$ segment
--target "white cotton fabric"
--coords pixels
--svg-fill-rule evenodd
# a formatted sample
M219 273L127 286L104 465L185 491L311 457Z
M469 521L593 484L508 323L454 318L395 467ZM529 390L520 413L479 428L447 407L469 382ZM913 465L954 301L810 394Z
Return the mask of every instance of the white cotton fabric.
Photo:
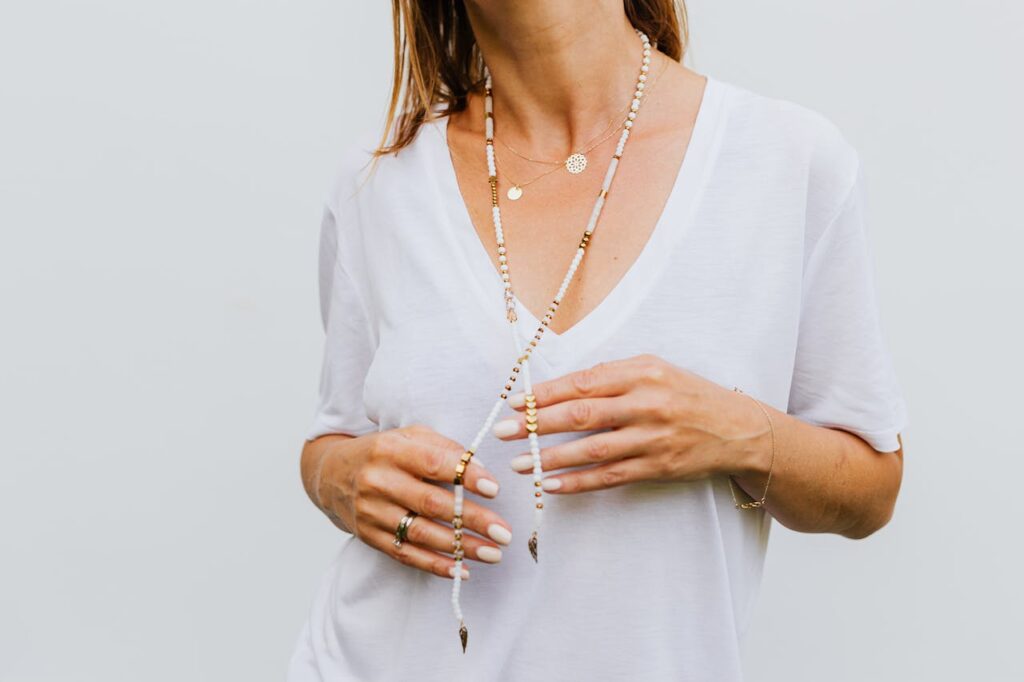
M526 545L533 512L532 479L512 472L507 462L527 446L488 439L477 454L502 484L493 508L512 524L514 539L499 566L469 562L473 578L463 585L462 600L470 635L468 654L461 651L449 599L451 582L407 567L347 535L316 596L290 665L291 682L331 680L405 681L668 680L741 681L740 649L759 587L771 522L765 512L735 510L726 478L691 482L650 482L574 496L547 495L539 564L531 560ZM854 432L880 451L898 450L897 434L905 427L905 409L879 325L864 221L861 174L857 154L830 123L812 112L710 78L686 158L651 239L624 278L596 310L560 336L548 331L530 363L535 383L606 361L649 352L729 388L735 387L809 422ZM469 220L446 147L446 120L425 125L412 145L396 156L382 158L371 175L360 170L369 158L362 153L349 158L325 210L320 255L321 298L326 344L319 404L307 438L338 432L357 435L419 423L466 444L478 430L516 357L504 314L502 283ZM531 337L538 320L520 305L521 336ZM575 436L542 436L543 447ZM591 207L580 206L581 230ZM599 227L594 239L615 239Z

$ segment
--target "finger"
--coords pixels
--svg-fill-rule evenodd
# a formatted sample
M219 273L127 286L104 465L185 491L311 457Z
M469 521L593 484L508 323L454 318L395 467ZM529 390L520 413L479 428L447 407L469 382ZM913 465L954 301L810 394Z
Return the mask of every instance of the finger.
M541 448L541 465L544 471L551 471L572 467L599 464L640 454L642 450L638 429L626 428L602 432L554 446ZM511 468L520 473L531 473L533 466L532 454L526 453L513 458L510 462Z
M398 505L414 511L427 518L448 521L454 518L454 496L452 492L437 485L410 477L392 492L390 499ZM509 524L494 512L468 499L463 502L463 527L483 537L487 537L501 545L508 545L511 541L511 530Z
M435 481L452 482L456 474L456 469L465 451L459 444L424 428L415 428L396 432L392 440L384 445L391 450L390 454L395 457L400 467L420 478ZM462 482L467 490L492 499L499 493L499 485L495 477L477 461L471 460L463 476Z
M632 457L589 468L577 470L545 478L542 484L542 489L547 492L562 494L580 493L612 488L633 482L648 480L655 477L643 457Z
M628 392L637 382L636 370L640 363L639 358L628 358L598 364L592 367L565 375L561 377L533 385L533 392L539 408L573 399L616 396ZM522 409L525 404L525 394L521 392L512 395L507 401L514 409Z
M442 577L450 578L454 577L454 559L411 543L405 542L399 547L394 544L394 534L377 527L372 527L360 536L365 543L404 564ZM463 567L463 579L469 579L469 572Z
M417 515L407 527L407 541L438 552L453 553L454 531L450 526L444 526L428 518ZM462 542L466 558L497 564L502 558L502 552L496 545L485 541L475 535L463 534ZM384 502L379 517L383 530L391 530L393 534L407 511L403 508L390 502Z
M539 435L558 433L586 431L621 427L631 422L637 411L633 401L621 396L608 398L587 398L575 399L538 409L537 418L537 431ZM493 428L494 435L503 440L521 439L527 436L525 413L497 422Z

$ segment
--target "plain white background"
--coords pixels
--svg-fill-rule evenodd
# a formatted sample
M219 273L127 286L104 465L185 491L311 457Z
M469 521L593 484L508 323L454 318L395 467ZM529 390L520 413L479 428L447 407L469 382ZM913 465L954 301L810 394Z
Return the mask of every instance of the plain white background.
M340 151L381 121L390 70L389 2L188 0L163 5L122 0L40 0L0 5L0 681L280 680L314 587L340 537L303 497L297 456L312 409L322 340L316 301L315 249L321 203ZM1007 0L826 3L691 0L693 67L724 80L813 107L836 121L862 153L869 180L873 242L883 318L911 412L904 487L893 523L866 541L793 534L775 524L759 608L744 658L750 682L1024 680L1020 507L1022 401L1021 228L1024 4Z

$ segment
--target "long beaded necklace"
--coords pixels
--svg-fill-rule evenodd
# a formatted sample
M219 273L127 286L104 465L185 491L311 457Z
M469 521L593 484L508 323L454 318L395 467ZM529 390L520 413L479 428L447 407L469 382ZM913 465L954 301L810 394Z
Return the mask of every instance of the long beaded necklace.
M631 130L639 110L651 61L651 43L644 33L637 30L642 46L642 64L629 110L622 124L622 131L585 229L566 273L531 340L523 347L516 329L516 303L512 288L507 248L505 244L497 191L497 170L494 151L494 122L491 74L485 66L485 147L494 226L500 272L503 281L506 312L518 356L504 387L476 436L462 456L456 468L454 480L453 552L455 563L451 599L454 614L459 622L459 635L464 653L469 641L460 599L464 556L463 538L464 474L474 455L496 420L518 377L522 374L525 396L526 426L533 463L534 495L534 522L528 545L532 557L537 562L539 533L543 516L542 485L543 473L537 429L537 412L530 374L529 359L554 317L580 265L595 230Z

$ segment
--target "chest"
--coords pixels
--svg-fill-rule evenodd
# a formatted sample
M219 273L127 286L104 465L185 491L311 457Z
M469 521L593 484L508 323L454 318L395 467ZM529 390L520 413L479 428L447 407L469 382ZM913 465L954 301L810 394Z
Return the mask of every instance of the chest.
M452 158L461 201L465 204L475 238L479 240L496 273L505 265L517 300L537 318L541 317L558 289L592 215L615 150L615 138L587 154L586 170L573 174L563 166L537 165L522 160L501 144L494 145L499 165L497 192L506 253L498 253L483 143L474 136L450 134L450 144L458 147ZM693 126L684 126L655 136L630 138L616 167L610 190L604 198L593 236L588 239L585 256L549 328L556 333L565 333L597 308L634 266L649 243L670 196L674 193Z

